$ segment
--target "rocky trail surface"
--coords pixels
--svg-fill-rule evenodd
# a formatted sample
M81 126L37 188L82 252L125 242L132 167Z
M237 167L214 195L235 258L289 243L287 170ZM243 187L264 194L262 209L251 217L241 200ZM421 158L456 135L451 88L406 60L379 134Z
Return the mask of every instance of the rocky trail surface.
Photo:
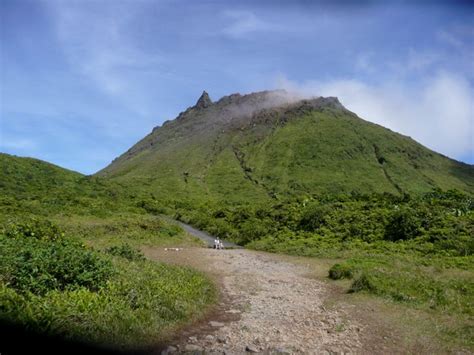
M236 250L218 250L203 248L189 248L174 252L157 249L145 250L147 256L153 259L192 266L212 276L221 287L220 302L209 317L190 329L184 330L180 337L175 339L162 353L178 352L220 354L262 353L272 354L327 353L354 353L361 349L360 331L362 326L354 321L349 321L343 309L326 309L324 302L329 292L325 283L309 276L309 271L307 267L281 260L273 255L240 249Z

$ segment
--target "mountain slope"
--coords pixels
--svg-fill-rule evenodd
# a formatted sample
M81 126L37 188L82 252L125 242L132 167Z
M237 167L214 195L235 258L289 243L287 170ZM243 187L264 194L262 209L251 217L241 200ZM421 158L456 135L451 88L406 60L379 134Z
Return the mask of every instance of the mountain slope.
M0 193L4 196L12 195L18 198L26 198L38 195L43 195L59 187L70 185L74 185L79 179L83 178L83 175L37 159L12 156L4 153L0 153Z
M470 193L474 193L474 167L450 159L428 149L413 140L375 124L363 120L344 108L336 98L295 99L283 91L266 91L247 95L232 94L213 103L205 91L194 107L189 108L175 119L155 128L152 132L98 174L151 191L159 197L223 200L248 202L294 195L361 192L417 193L428 191L435 187L446 189L454 188Z
M83 211L102 213L106 211L117 210L121 205L125 205L129 199L127 195L130 190L111 182L105 181L97 177L90 177L37 159L21 157L0 153L0 221L8 215L14 215L28 213L46 215L52 212L85 212Z

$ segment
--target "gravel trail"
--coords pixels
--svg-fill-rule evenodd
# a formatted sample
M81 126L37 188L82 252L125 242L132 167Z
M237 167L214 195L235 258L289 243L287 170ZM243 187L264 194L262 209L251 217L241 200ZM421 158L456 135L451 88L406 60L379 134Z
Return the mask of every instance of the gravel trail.
M327 288L323 282L310 278L308 268L276 259L267 254L246 250L219 250L200 248L190 248L175 252L152 249L145 251L148 256L155 259L192 266L213 276L221 286L221 301L213 315L203 323L184 332L180 338L171 343L169 348L161 353L183 352L194 353L204 352L211 354L217 353L224 354L260 353L273 354L294 354L305 353L312 354L353 353L360 352L362 347L360 337L361 325L349 319L343 310L329 310L324 307L324 301L328 296Z

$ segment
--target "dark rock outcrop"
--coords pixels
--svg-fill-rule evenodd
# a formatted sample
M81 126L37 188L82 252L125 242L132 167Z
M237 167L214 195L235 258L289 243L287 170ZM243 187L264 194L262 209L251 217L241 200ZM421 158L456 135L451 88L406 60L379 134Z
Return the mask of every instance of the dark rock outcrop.
M203 109L207 108L213 104L211 103L213 103L208 94L206 91L203 91L202 95L201 95L196 104L194 107L198 109Z

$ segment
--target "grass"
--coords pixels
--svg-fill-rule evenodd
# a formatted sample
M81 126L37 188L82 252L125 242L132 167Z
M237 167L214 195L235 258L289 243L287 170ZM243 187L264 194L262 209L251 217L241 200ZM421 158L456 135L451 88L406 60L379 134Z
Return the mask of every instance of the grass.
M276 260L299 264L310 270L306 276L327 284L327 292L323 304L325 308L337 310L341 314L361 325L361 338L369 352L381 352L380 344L387 344L388 348L401 353L471 353L473 348L472 339L474 321L472 316L459 311L453 312L447 309L432 308L427 304L402 301L390 297L365 291L352 293L348 292L354 280L343 278L334 281L328 277L330 269L337 264L342 264L346 262L348 255L342 258L309 257L278 254L269 255ZM461 279L472 280L472 271L454 268L443 268L440 277L448 281L453 275L462 274ZM389 256L384 256L386 264L390 265L390 259L393 260L393 271L398 269L399 265L406 263L406 257L397 261L395 255ZM380 265L378 261L371 261L371 255L362 257L358 254L358 258L367 265ZM420 274L420 276L431 277L438 272L437 267L425 266L425 271L433 274ZM415 266L414 271L415 275L418 261L413 261L405 267ZM468 304L469 298L465 296L464 301ZM373 345L377 350L371 349Z
M5 267L2 282L2 314L17 318L25 325L100 341L130 346L134 339L147 344L153 332L163 334L198 314L212 298L206 279L188 270L172 268L142 260L135 250L143 247L201 245L176 226L160 219L159 214L172 215L199 228L257 250L337 260L338 265L331 268L331 276L353 294L374 296L401 307L429 314L437 328L436 335L448 341L472 349L474 222L473 207L474 171L472 166L454 161L433 152L408 138L362 120L346 110L328 107L310 109L304 105L264 111L251 117L230 122L217 119L223 103L204 110L189 110L182 118L154 131L112 164L95 176L89 177L37 160L0 154L0 224L5 226L10 220L22 221L32 217L50 219L71 236L92 249L86 252L110 263L116 272L108 276L106 285L96 281L96 290L83 285L27 293L11 288ZM52 258L49 248L42 254L38 254L38 260ZM162 307L148 290L158 293L166 307ZM72 247L63 252L74 260ZM122 324L118 319L120 314L128 315ZM157 308L158 318L149 318ZM36 249L23 246L33 255ZM159 293L161 289L169 291L169 296ZM30 270L22 274L27 281ZM52 278L44 285L55 284ZM252 101L253 96L239 99ZM19 254L11 247L11 255Z
M415 316L432 320L423 322L424 326L428 326L436 331L426 333L449 344L454 348L474 349L474 302L474 260L471 256L468 261L471 266L462 268L450 266L451 262L449 257L430 261L420 260L415 256L406 255L382 254L376 255L350 258L335 264L328 270L329 278L338 280L351 279L350 283L345 280L340 284L348 293L361 293L382 298L400 307L416 310Z
M146 246L163 247L202 246L202 242L198 239L188 234L182 228L156 216L141 214L117 213L119 214L104 218L93 216L65 216L59 215L52 217L52 220L70 235L75 235L86 243L99 249L103 249L126 242L134 247Z
M1 318L27 327L45 334L61 335L67 339L82 340L92 343L119 348L138 348L153 345L169 336L176 328L203 314L215 297L214 286L202 274L189 269L161 264L145 260L133 262L115 257L112 261L117 274L108 281L107 286L94 293L84 288L65 291L53 290L41 296L30 293L23 295L19 294L4 284L0 285Z
M451 344L452 349L474 349L472 338L474 319L474 246L472 237L474 230L474 216L471 196L452 191L446 192L436 190L428 194L420 196L370 195L348 196L324 196L314 199L306 198L283 201L270 205L216 206L208 203L204 212L198 209L190 211L183 209L178 210L177 217L221 237L233 239L251 249L298 256L305 256L326 261L326 274L319 277L331 277L350 294L363 294L386 300L401 308L412 309L433 322L431 326L444 330L436 332L436 337Z
M177 121L156 130L138 143L129 151L97 175L153 194L160 200L189 201L195 205L205 201L250 204L303 195L351 193L397 193L403 192L417 194L428 192L434 187L474 193L473 171L472 166L451 160L424 147L411 139L374 124L367 122L344 110L331 108L315 110L300 110L296 106L264 113L240 122L226 123L216 119L215 111L209 110L187 120Z
M19 216L0 233L0 246L2 250L2 258L0 264L0 321L19 325L25 329L47 335L58 335L63 338L119 349L132 349L152 346L172 335L178 328L203 315L215 300L217 295L214 285L205 275L190 269L146 260L138 248L142 246L192 246L201 245L199 241L188 235L179 227L154 216L126 214L105 218L90 216L53 216L59 227L45 219L36 217L31 221L25 216Z
M367 292L388 298L395 301L412 305L418 308L437 310L441 313L474 315L474 308L472 303L474 298L474 284L473 280L474 274L472 270L462 270L455 268L445 268L437 266L423 266L413 257L405 256L383 255L376 257L354 258L347 260L343 263L334 265L329 271L329 276L334 279L342 278L340 273L336 273L343 267L345 272L344 276L353 280L349 292Z

